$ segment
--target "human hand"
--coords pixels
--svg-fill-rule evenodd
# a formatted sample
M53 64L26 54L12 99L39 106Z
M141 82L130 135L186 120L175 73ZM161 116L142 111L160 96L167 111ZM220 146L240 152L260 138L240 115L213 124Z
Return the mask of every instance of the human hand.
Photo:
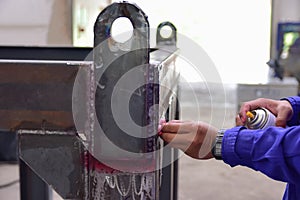
M244 102L240 109L238 116L236 118L236 124L237 126L241 125L245 125L245 124L247 120L247 114L246 116L247 111L250 111L256 109L260 107L263 107L267 109L276 116L276 118L275 125L278 126L282 127L286 127L287 121L289 121L291 118L293 114L293 110L291 105L288 101L284 100L275 100L264 98L259 98L251 101L245 102Z
M208 124L203 122L187 121L179 121L174 120L163 124L160 133L161 138L166 142L172 147L180 149L186 154L191 157L197 159L208 159L213 158L212 152L211 152L213 144L215 140L217 132L216 128Z

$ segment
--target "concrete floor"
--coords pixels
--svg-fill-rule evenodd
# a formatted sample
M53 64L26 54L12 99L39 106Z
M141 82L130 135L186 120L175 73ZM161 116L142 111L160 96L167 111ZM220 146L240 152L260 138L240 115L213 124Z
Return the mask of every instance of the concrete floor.
M274 200L281 200L284 190L285 184L280 182L274 181L262 174L246 168L244 167L238 167L232 168L221 161L212 160L206 161L196 161L185 156L180 159L179 181L179 200L198 200L202 199L217 200L251 200L255 199Z
M19 179L19 175L18 166L17 164L6 164L2 163L1 165L0 163L0 185L4 185L11 182L20 180ZM10 186L6 187L0 189L0 199L5 199L18 200L20 195L19 194L19 182L16 183Z
M20 194L19 173L19 169L18 164L11 164L4 163L0 164L0 186L8 184L6 183L10 183L14 182L15 183L11 185L3 188L0 188L0 200L20 200ZM62 200L62 199L55 191L51 190L53 200Z
M178 188L179 200L198 200L202 199L219 200L251 200L255 199L274 200L280 200L283 193L285 184L280 182L274 181L258 172L242 167L238 167L232 168L221 161L210 160L208 161L197 161L186 156L182 156L179 162L179 186ZM2 185L15 180L18 180L18 175L19 173L17 164L0 164L0 185ZM20 200L19 187L19 182L8 187L0 189L0 199L13 200ZM53 191L53 200L60 200L62 199Z
M179 159L179 184L178 188L179 200L198 200L202 199L217 200L251 200L255 199L274 200L280 200L283 194L285 185L284 183L272 180L259 172L243 167L238 167L232 168L221 161L211 160L203 161L195 160L184 155ZM218 104L212 111L218 114L211 115L211 109L207 102L210 102L208 98L209 95L216 97L216 102L221 102L223 98L217 95L218 91L217 89L212 93L208 94L204 91L198 88L196 92L199 103L200 116L193 103L190 103L191 95L191 91L187 90L180 95L181 107L181 118L185 120L200 120L208 122L219 128L229 128L234 126L234 119L236 112L236 102L234 89L229 87L226 91L227 95L227 99L225 104ZM14 164L0 164L0 185L19 179L18 165ZM4 199L11 200L20 200L19 189L19 183L4 188L0 188L0 200ZM62 199L53 191L53 200L57 200Z

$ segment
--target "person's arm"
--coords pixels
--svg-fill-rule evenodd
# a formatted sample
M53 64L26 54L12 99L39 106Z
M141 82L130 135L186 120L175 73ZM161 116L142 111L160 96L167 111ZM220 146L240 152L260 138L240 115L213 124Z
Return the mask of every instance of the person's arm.
M222 141L221 156L224 162L232 166L243 165L262 172L273 179L284 181L290 183L295 183L299 184L300 180L300 126L294 126L287 128L276 127L272 127L262 130L251 130L247 129L243 126L238 126L225 131ZM197 159L210 159L214 156L211 150L215 149L216 139L218 139L217 129L209 124L202 122L169 122L162 125L159 134L170 146L180 149L188 155ZM290 97L280 101L268 99L259 99L245 103L241 108L238 118L240 122L245 122L246 115L246 111L260 107L264 107L268 109L277 117L277 121L284 127L286 123L291 124L299 124L300 102L300 97Z
M222 157L223 161L233 167L237 165L246 166L255 170L260 171L273 179L295 184L299 184L300 180L300 126L295 126L287 128L275 127L270 127L264 130L250 130L240 126L225 131L222 143Z

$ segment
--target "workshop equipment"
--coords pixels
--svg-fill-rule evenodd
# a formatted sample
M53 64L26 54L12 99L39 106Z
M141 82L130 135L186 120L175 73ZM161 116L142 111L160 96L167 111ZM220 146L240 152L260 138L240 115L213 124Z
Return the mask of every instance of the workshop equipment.
M175 62L178 52L176 45L176 28L169 22L160 23L157 33L159 35L161 27L170 26L173 31L169 38L157 37L157 47L152 49L149 44L150 36L150 30L147 17L143 11L134 4L126 2L112 3L100 13L95 23L94 32L95 36L93 54L85 61L15 60L0 60L0 117L0 129L17 131L18 135L21 181L21 200L47 199L46 189L38 189L40 182L34 183L33 173L35 174L54 189L64 199L177 199L177 164L175 160L177 152L173 148L165 147L157 135L157 128L160 119L170 120L178 118L177 86L179 79L179 75ZM132 38L122 44L115 41L109 36L113 21L120 17L127 17L131 21L134 28ZM139 127L132 131L125 128ZM137 126L126 126L129 122ZM109 143L119 148L114 149Z

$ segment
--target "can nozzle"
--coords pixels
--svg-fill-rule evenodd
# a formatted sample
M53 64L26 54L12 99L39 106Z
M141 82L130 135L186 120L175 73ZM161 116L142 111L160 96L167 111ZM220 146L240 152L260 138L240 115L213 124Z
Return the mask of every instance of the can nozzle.
M252 112L248 111L247 112L246 114L247 116L250 120L253 120L255 116L254 115Z

